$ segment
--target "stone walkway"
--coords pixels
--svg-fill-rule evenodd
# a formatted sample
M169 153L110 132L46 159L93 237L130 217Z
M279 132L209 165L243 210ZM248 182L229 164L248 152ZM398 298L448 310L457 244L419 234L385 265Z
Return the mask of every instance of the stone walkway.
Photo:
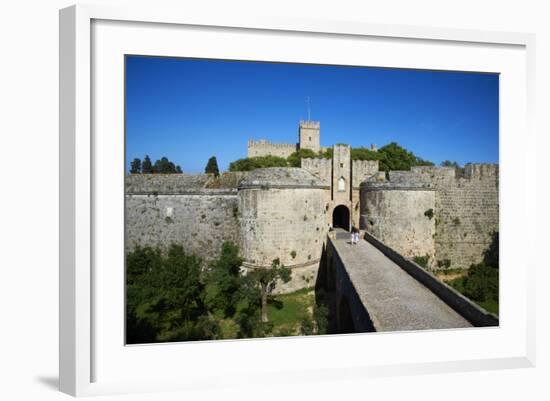
M349 233L338 230L336 234L336 239L332 241L345 266L350 279L363 303L367 309L377 331L415 330L472 327L470 323L429 290L417 281L367 241L362 238L357 245L351 245Z

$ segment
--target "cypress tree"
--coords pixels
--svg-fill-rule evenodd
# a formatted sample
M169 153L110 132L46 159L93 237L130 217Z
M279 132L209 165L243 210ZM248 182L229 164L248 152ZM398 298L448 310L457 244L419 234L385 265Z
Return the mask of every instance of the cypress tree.
M219 170L216 157L212 156L208 161L208 162L205 168L205 173L210 174L214 174L215 178L219 176Z
M153 173L153 170L151 161L148 155L146 155L143 161L142 166L142 173L145 174L149 174Z

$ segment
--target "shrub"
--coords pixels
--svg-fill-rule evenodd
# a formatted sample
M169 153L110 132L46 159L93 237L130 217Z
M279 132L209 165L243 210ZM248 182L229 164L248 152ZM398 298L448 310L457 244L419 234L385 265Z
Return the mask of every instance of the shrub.
M297 151L292 153L287 159L288 165L292 167L301 167L301 159L304 158L317 158L321 156L313 151L314 150L308 149L300 149Z
M427 210L424 213L425 216L427 217L431 220L433 218L434 214L433 209L431 208Z
M449 259L445 259L443 260L439 260L437 261L437 265L439 268L443 268L447 269L450 268L451 264L451 261Z
M288 165L287 160L283 158L275 156L267 155L269 156L264 156L245 158L239 159L235 161L230 163L229 167L229 171L249 171L260 168L275 167L287 167Z
M464 295L476 301L484 301L492 299L497 300L498 298L498 269L488 266L484 262L476 265L471 266L467 276L464 279L463 285L464 287Z

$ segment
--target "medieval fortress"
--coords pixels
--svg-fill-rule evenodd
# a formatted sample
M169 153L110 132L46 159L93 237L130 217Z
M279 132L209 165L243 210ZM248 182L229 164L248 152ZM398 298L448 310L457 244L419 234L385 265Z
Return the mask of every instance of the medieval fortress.
M259 169L248 172L229 172L217 177L207 174L131 174L126 177L126 247L128 251L137 246L165 246L171 243L181 244L187 251L197 254L207 261L217 256L224 241L233 241L239 245L244 267L250 269L269 266L276 257L293 271L293 279L284 290L289 291L314 285L328 232L333 226L349 230L352 225L367 231L391 248L409 258L417 256L427 257L431 267L468 268L471 264L480 262L499 227L499 183L498 164L468 164L460 175L454 167L414 167L409 171L379 172L378 161L351 160L351 148L346 145L333 145L333 158L302 159L301 168L284 167ZM270 155L287 157L298 149L309 149L318 152L326 150L320 144L320 122L302 121L299 125L298 144L274 144L264 140L248 142L248 157Z

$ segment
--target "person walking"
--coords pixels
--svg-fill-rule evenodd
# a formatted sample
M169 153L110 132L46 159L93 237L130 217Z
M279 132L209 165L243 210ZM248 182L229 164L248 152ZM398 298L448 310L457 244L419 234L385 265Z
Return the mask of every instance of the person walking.
M354 225L351 230L351 244L356 244L358 243L359 235L359 231Z

